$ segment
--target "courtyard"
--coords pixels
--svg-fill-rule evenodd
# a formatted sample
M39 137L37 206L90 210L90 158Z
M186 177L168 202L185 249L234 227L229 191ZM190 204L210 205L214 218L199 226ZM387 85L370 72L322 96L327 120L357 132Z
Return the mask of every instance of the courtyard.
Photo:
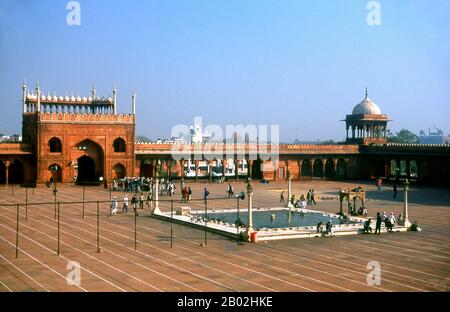
M296 239L239 244L233 239L194 228L153 218L148 207L138 211L135 242L135 217L131 207L127 214L109 215L109 196L117 196L121 213L123 192L112 192L101 187L85 187L84 219L82 206L83 186L58 185L57 200L60 204L60 254L57 256L57 223L55 216L54 196L50 188L40 187L34 190L19 188L0 188L0 291L149 291L153 292L244 291L272 292L287 291L336 291L341 292L364 291L450 291L450 194L448 190L411 185L409 196L409 213L411 222L417 221L423 232L391 233ZM386 185L382 194L378 194L373 181L334 181L311 180L292 183L292 189L297 198L314 187L317 204L308 208L334 213L339 211L338 191L342 187L364 186L367 193L366 207L371 218L378 212L393 212L396 217L403 212L403 192L401 186L395 200L391 185ZM185 184L193 189L193 202L180 204L180 186L176 184L174 208L188 205L194 210L204 210L205 206L200 197L205 186L210 191L208 210L236 208L236 199L227 199L227 184L192 183ZM280 192L284 190L287 198L287 182L263 184L253 181L253 208L279 207ZM381 285L367 285L368 264L371 260L379 262L381 270ZM67 278L72 268L71 261L80 263L80 285L68 285ZM16 260L16 204L19 204L19 252ZM171 211L169 196L160 196L160 210ZM246 190L246 183L233 182L235 193ZM99 232L99 245L102 252L97 252L97 221ZM240 204L243 211L248 207L245 199ZM29 204L26 212L24 204L27 198ZM97 220L97 201L99 201L99 216Z

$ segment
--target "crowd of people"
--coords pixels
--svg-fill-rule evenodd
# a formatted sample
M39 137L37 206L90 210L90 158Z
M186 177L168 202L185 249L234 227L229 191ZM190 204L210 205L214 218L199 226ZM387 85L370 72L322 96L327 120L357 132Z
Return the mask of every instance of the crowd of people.
M300 196L298 200L295 195L294 193L289 200L289 204L293 206L292 207L305 209L308 205L317 204L316 200L315 199L315 193L314 189L309 189L306 196L303 192ZM284 195L284 191L282 191L280 195L280 202L284 203L285 201Z
M397 219L392 211L389 215L385 212L381 213L377 212L375 227L375 234L380 234L381 232L381 227L384 222L384 224L388 232L392 232L395 225L403 225L404 223L404 217L400 213ZM368 219L366 222L365 220L363 232L366 233L372 233L371 220L372 219Z

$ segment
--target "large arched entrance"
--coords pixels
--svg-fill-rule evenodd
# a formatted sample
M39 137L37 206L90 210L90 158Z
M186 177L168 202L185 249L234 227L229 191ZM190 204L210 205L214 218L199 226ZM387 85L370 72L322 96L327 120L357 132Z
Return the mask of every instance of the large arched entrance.
M2 161L0 161L0 184L6 184L6 166L4 162Z
M377 163L376 174L377 177L387 177L387 165L385 160L383 159L378 159L376 163Z
M339 159L337 165L337 169L336 176L342 178L346 177L346 164L344 159Z
M302 163L302 177L312 177L311 166L311 161L307 159L304 159Z
M22 162L18 160L14 160L10 165L9 167L8 182L10 184L19 184L23 183L24 177L24 173L23 166Z
M77 182L86 183L92 182L96 182L98 181L98 177L96 176L95 163L93 159L88 156L83 156L79 158L78 159L78 173Z
M332 159L328 159L326 162L325 167L325 176L326 178L330 178L334 177L334 163Z
M322 160L318 159L317 158L314 162L313 171L313 176L316 177L323 177L323 164Z
M77 177L76 179L77 183L85 183L87 184L96 182L100 182L100 178L104 178L104 158L103 151L102 147L98 144L90 140L84 140L75 146L77 151L74 151L73 158L77 160L77 169L75 173Z
M252 168L252 178L255 179L260 179L262 178L261 165L261 160L259 159L257 159L253 161Z

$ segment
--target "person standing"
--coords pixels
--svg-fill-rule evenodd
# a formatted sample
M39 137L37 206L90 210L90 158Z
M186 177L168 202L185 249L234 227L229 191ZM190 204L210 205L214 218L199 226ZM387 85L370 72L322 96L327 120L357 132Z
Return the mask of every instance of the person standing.
M397 196L397 185L398 184L394 183L393 187L393 191L394 195L393 193L393 198L396 198Z
M182 191L182 202L188 202L189 192L187 187L185 186L183 190Z
M311 191L311 196L310 194L311 198L311 202L315 204L316 205L315 197L314 190L313 188Z
M280 202L284 203L284 190L283 190L280 195Z
M134 194L132 198L131 203L134 211L135 210L137 209L137 202L138 202L136 194Z
M382 193L383 189L382 188L382 180L383 179L379 178L378 177L376 185L378 189L378 193Z
M111 215L116 215L118 206L118 204L116 196L114 196L112 200L111 207Z
M380 214L380 212L377 212L376 223L376 225L375 234L377 234L377 231L379 235L381 232L381 228L382 218Z
M203 198L206 204L209 194L209 190L208 192L207 188L204 188Z
M234 194L233 188L231 184L232 183L229 183L227 191L228 193L228 198L231 198Z
M306 198L307 198L307 204L310 205L312 201L311 199L312 197L312 193L311 189L309 190L308 190Z
M188 187L188 202L190 202L192 198L192 191L191 187Z
M144 201L145 199L143 193L140 194L139 203L140 207L138 208L143 209L144 209Z
M128 212L128 208L129 200L127 195L126 193L123 199L123 208L122 212L128 213L126 212Z
M150 192L148 192L146 204L147 208L151 207L150 206L150 202L152 201L152 192L150 187Z
M128 178L125 178L124 185L125 192L128 192L129 190L129 183Z

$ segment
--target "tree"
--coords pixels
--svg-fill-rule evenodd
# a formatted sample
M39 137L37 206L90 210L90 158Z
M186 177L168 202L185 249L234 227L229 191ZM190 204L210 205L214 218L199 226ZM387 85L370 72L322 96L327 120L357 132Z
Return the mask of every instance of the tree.
M137 135L135 140L137 141L135 142L144 143L150 143L151 141L148 137L141 135Z
M417 135L410 131L406 129L402 129L394 135L392 135L388 137L388 141L394 143L406 143L410 144L419 143L419 138Z

